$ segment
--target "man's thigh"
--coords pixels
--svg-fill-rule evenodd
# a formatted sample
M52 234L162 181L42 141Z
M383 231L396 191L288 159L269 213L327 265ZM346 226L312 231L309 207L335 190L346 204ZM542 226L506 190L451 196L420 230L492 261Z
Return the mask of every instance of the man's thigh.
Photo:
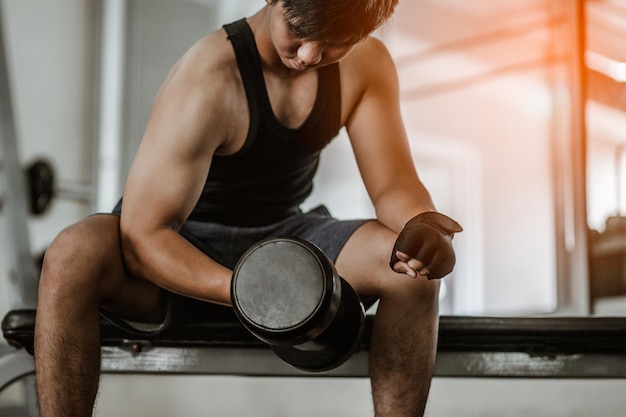
M336 262L339 253L352 234L363 224L369 220L339 220L334 218L325 207L321 206L308 212L295 215L271 225L256 227L247 227L227 226L213 223L193 222L186 223L182 229L181 234L209 257L226 267L233 269L236 263L244 252L256 243L266 238L278 236L285 237L296 237L304 239L318 246L332 262Z
M145 279L133 277L126 268L121 254L119 224L119 216L107 214L96 214L87 217L79 222L66 228L55 240L46 253L46 261L42 276L58 275L50 278L58 280L60 276L76 288L87 288L90 294L76 294L77 298L93 296L102 308L130 318L149 321L156 320L163 314L164 308L160 288Z
M380 298L382 290L395 280L405 280L406 276L396 273L390 268L389 263L393 246L398 235L378 222L374 220L363 224L348 239L340 253L336 262L337 272L352 285L362 299L371 298Z

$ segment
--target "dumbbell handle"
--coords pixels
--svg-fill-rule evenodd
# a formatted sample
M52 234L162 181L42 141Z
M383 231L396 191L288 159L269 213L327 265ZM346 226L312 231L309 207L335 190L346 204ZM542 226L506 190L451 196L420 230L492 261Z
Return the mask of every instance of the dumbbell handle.
M64 181L59 182L54 193L56 197L64 200L68 200L89 203L93 201L93 197L94 189L92 185L80 182L70 181L62 180Z

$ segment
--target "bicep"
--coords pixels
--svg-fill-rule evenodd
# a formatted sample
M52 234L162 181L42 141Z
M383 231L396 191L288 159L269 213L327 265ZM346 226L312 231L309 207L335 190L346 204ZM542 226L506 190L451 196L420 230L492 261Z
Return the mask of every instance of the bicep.
M164 86L157 97L143 137L126 182L122 215L122 227L139 231L163 227L179 228L192 210L202 190L209 169L212 156L219 144L219 131L212 120L211 104L204 95L194 93L188 94L184 86L180 87L174 84Z

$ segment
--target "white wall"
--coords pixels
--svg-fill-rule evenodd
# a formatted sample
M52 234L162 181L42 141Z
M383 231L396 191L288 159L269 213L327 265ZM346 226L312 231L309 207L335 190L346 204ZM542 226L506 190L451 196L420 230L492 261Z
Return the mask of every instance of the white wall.
M93 3L80 0L59 0L52 2L33 0L16 1L4 0L0 3L3 13L2 25L7 53L20 161L24 165L36 157L49 157L56 170L58 178L66 181L91 182L92 160L94 68L94 36L95 12ZM89 205L66 201L56 201L45 215L37 218L29 218L30 238L34 255L44 249L61 229L89 213ZM11 304L10 295L2 286L13 263L12 259L2 259L0 266L0 311L3 315ZM5 256L4 246L11 244L11 238L3 229L6 216L0 214L0 257Z
M51 160L60 180L90 184L92 175L92 148L94 72L95 11L94 3L82 0L56 0L52 2L36 0L1 0L2 19L0 23L6 48L20 164L25 165L36 157L45 157ZM38 255L62 228L90 213L89 204L66 201L56 201L44 216L28 219L29 234L33 255ZM0 317L12 308L19 308L9 289L8 279L15 265L15 260L9 257L8 245L12 245L12 238L7 232L7 216L0 211ZM0 395L0 405L20 403L24 395L20 384Z

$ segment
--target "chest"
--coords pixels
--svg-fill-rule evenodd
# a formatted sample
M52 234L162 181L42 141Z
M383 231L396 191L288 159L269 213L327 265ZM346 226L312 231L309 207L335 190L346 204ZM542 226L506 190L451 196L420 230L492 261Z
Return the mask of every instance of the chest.
M235 133L223 148L217 154L226 155L237 153L246 144L254 143L258 137L272 137L279 140L297 141L305 149L318 150L335 137L341 126L342 101L338 67L334 66L304 73L297 77L283 78L263 73L262 78L259 73L246 75L245 67L242 73L236 89L237 93L228 97L236 97L234 106L228 106L237 117L237 122L231 125Z
M282 78L269 75L264 76L268 98L273 112L278 121L288 128L295 129L301 126L305 121L313 109L318 93L318 77L316 72L311 72L302 75L296 78Z

